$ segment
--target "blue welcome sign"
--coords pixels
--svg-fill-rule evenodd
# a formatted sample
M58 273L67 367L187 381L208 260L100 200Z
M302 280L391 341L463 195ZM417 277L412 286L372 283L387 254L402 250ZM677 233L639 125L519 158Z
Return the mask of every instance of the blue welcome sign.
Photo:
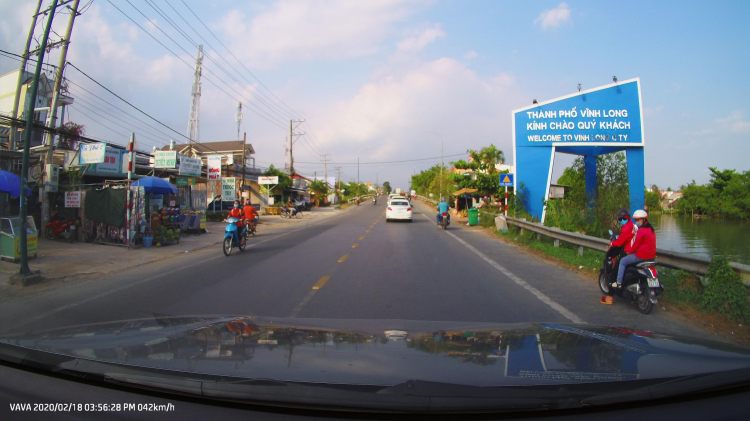
M514 186L530 214L539 218L540 222L544 222L545 212L544 202L548 200L555 152L584 155L586 177L586 188L590 202L596 195L596 156L625 150L628 167L631 211L643 208L645 179L644 174L644 135L640 82L637 78L580 92L513 111L512 116L516 175Z

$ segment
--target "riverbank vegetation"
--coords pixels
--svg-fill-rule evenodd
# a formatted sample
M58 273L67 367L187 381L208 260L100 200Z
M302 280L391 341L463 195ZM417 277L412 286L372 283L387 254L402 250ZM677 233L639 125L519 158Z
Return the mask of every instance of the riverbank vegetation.
M685 186L681 186L682 196L675 204L676 210L681 213L732 219L750 220L750 171L738 172L734 170L720 170L710 166L711 176L709 183L700 186L694 181Z

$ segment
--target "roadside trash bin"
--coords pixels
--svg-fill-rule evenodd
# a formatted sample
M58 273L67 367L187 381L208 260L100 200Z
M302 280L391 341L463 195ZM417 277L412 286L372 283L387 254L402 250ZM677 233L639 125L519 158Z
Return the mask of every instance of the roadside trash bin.
M468 210L469 225L474 226L478 225L478 209L474 208L472 208Z
M152 243L153 237L143 237L143 246L147 248L152 246Z
M504 231L503 232L507 230L507 222L505 216L500 215L495 218L496 231L500 231Z

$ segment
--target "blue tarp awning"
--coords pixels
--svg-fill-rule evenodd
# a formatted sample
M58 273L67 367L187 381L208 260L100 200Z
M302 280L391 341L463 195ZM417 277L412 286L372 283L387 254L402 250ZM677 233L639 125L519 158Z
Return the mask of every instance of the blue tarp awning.
M20 197L20 178L14 174L4 170L0 170L0 192L6 192L15 197ZM26 196L29 196L31 194L31 190L26 186Z

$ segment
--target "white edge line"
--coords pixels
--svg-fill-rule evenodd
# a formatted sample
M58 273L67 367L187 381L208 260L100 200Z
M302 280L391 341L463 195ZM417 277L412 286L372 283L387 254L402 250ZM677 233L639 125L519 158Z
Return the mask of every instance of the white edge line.
M465 241L454 234L446 231L447 234L451 236L503 274L528 291L550 307L572 322L578 324L586 324L585 321L558 303L505 268ZM425 216L425 218L430 219Z

